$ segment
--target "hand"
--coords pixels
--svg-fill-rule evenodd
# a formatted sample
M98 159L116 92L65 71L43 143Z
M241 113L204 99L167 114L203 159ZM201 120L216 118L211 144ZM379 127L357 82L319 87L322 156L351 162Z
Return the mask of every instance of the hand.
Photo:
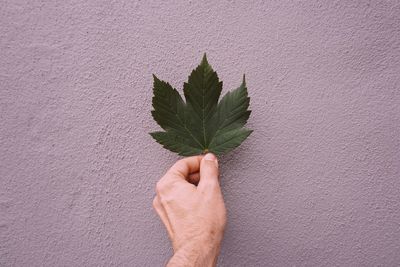
M226 223L226 211L218 179L219 175L217 158L213 154L209 153L204 156L195 156L185 158L176 162L158 182L156 188L157 195L153 201L153 205L166 228L169 236L173 245L174 255L169 261L168 266L215 266L219 251Z

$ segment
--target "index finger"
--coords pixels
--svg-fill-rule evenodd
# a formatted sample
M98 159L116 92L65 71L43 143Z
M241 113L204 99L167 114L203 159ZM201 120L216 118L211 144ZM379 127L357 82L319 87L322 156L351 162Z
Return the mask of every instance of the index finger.
M188 180L190 174L194 173L199 172L201 159L203 158L203 155L199 155L197 156L193 156L184 158L178 161L167 171L166 175L164 175L163 179L166 180L172 180L177 179Z

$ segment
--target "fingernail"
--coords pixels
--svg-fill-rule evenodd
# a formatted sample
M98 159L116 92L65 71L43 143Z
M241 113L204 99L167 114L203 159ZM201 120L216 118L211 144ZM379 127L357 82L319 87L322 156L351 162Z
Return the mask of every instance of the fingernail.
M215 155L211 153L207 153L204 157L205 160L213 161L217 160L216 159Z
M213 153L207 153L204 157L204 159L208 161L213 161L218 167L218 161L216 157Z

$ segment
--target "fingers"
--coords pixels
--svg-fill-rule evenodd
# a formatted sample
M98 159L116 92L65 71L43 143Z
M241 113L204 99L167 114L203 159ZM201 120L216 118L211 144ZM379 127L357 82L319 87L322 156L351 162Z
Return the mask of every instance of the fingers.
M200 166L200 162L203 157L202 155L197 155L199 156L194 156L185 158L178 161L168 170L166 175L164 177L172 179L173 178L180 178L186 180L187 180L188 176L193 173L199 172Z
M207 153L202 159L200 163L200 180L198 185L198 189L201 190L205 190L211 186L215 187L213 186L219 187L219 182L218 178L219 176L218 161L215 155L211 153Z
M198 156L194 156L185 158L178 161L173 165L161 179L157 182L156 189L157 194L167 191L172 188L177 184L182 182L186 183L188 182L194 184L198 183L198 179L196 179L196 172L199 172L200 164L201 158L202 160L203 154Z
M175 187L175 184L184 181L186 181L194 185L198 185L200 188L204 187L208 185L214 184L219 186L218 175L219 177L218 161L215 155L211 153L206 154L208 155L201 155L189 157L180 160L175 163L160 180L157 184L157 192L159 193Z
M167 230L168 234L171 239L173 238L172 233L172 229L168 218L165 210L160 201L158 196L156 196L153 200L153 206L161 220L165 226Z
M192 173L188 176L187 181L192 184L197 185L198 185L200 178L200 173L198 172L194 173Z

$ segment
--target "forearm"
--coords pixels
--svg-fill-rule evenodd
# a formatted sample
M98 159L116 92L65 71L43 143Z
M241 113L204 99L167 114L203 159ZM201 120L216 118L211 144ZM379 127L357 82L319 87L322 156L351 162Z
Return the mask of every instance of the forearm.
M173 256L168 263L166 267L212 267L216 266L216 264L219 252L219 245L217 246L210 247L206 245L193 244L180 249L176 252L175 252Z

